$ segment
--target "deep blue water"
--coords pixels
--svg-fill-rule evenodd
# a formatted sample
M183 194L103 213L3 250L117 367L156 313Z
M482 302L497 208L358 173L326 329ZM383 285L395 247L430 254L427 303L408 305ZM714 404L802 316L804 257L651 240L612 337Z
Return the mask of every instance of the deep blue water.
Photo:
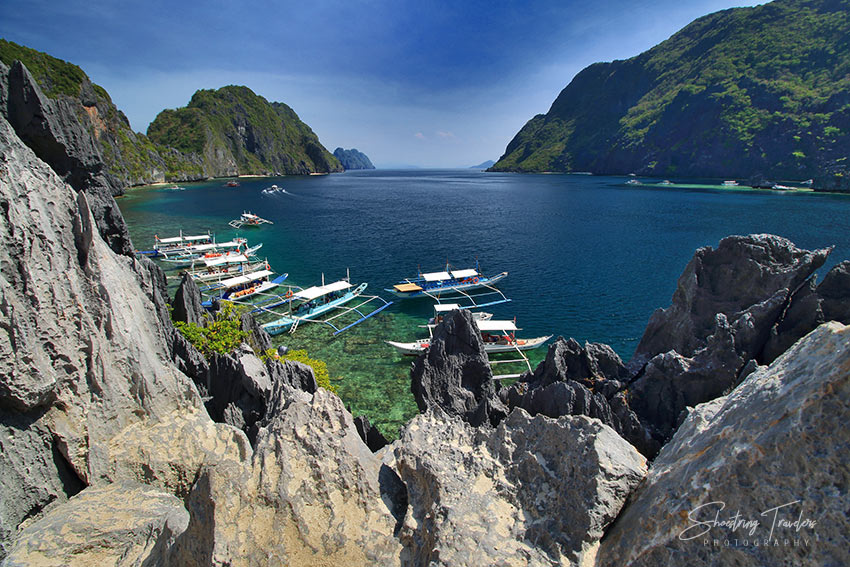
M319 283L323 271L328 282L340 278L349 267L353 282L369 281L370 290L377 293L403 277L443 268L447 260L457 268L472 267L477 256L483 273L510 272L500 287L513 302L490 309L500 318L516 318L523 335L555 334L611 344L626 361L631 355L653 310L669 305L678 277L698 246L715 245L726 235L768 232L784 236L803 248L835 247L827 267L850 257L850 196L746 190L625 186L623 177L501 174L462 170L389 171L379 170L323 176L241 179L239 188L226 188L220 180L186 185L183 191L154 188L134 189L119 201L137 248L150 248L153 235L173 236L180 227L187 233L211 230L222 240L238 234L265 245L261 251L275 270L290 273L290 280L305 287ZM365 412L389 432L415 411L407 378L410 359L403 359L382 343L383 339L411 340L422 332L417 326L430 310L427 300L400 302L379 316L334 339L322 329L310 329L279 340L326 360L343 398L356 414ZM273 226L235 231L226 224L246 209L275 222ZM265 195L261 191L274 183L286 189L287 194ZM545 356L545 348L535 352L534 361Z

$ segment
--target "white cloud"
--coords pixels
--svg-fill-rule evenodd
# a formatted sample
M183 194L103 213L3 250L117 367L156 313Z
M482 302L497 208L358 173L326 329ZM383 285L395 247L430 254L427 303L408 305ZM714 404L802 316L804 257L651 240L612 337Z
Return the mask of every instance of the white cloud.
M422 132L418 132L413 136L416 137L417 139L424 140L426 139L425 135Z

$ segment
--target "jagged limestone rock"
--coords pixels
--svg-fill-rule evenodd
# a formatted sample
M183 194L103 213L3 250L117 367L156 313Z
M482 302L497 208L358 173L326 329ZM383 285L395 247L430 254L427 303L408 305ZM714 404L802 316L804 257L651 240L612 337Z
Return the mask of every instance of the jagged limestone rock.
M78 118L79 102L65 97L53 100L45 96L27 68L17 60L8 73L8 101L6 107L0 109L16 132L19 138L70 185L77 191L85 191L89 196L89 204L98 228L104 239L114 251L132 256L133 248L127 227L112 195L121 193L123 188L113 186L104 171L105 167L100 149L95 138Z
M511 409L519 407L533 415L540 414L555 418L565 415L585 415L599 419L614 429L641 451L647 453L652 451L646 448L650 436L640 424L638 418L628 406L626 399L620 393L624 388L628 372L619 357L610 346L597 343L587 343L583 346L573 339L566 340L560 337L549 347L546 358L538 366L533 373L526 373L516 383L499 391L499 396Z
M609 427L598 420L582 416L564 416L556 420L543 416L531 417L521 409L515 410L494 429L476 428L437 409L413 418L394 447L395 466L407 487L410 509L399 537L404 544L410 565L575 565L591 556L605 528L617 515L626 498L646 472L646 459Z
M421 411L438 406L450 415L457 415L475 426L487 423L495 426L509 411L496 395L496 387L481 337L470 312L466 310L455 310L447 315L435 329L429 348L416 359L411 370L411 390Z
M189 516L181 500L172 495L147 486L129 483L117 483L101 488L88 488L26 527L15 542L3 564L7 567L56 566L96 567L106 565L126 567L141 567L147 565L164 565L166 553L178 535L185 531Z
M0 545L5 546L25 518L38 518L48 506L61 503L85 485L99 482L110 469L107 446L124 429L139 422L154 423L169 418L175 412L196 410L202 406L193 385L169 363L169 332L160 325L160 312L148 295L158 286L149 270L140 269L136 260L113 253L99 235L85 193L76 193L22 143L5 119L0 119L0 152L4 157L0 173L0 263L2 270L0 286L0 417L6 436L2 445L25 453L0 460L0 478L17 480L0 499L6 503L0 511Z
M754 566L791 564L805 566L850 564L847 541L850 525L846 510L846 491L850 478L846 464L850 413L850 328L834 322L819 327L767 367L756 369L729 395L696 407L659 454L646 478L603 541L596 560L600 567L688 564L693 566L726 565Z
M716 313L723 313L734 328L739 318L752 308L783 290L786 299L824 263L831 249L811 251L800 249L786 239L777 236L761 234L745 236L732 236L722 239L717 248L703 247L698 250L681 275L670 307L657 310L652 316L629 365L633 371L656 355L673 350L688 358L705 346L707 337L714 332ZM740 352L758 353L763 345L744 343L737 343ZM767 319L749 323L761 329L771 327L776 321ZM757 316L750 311L750 317Z
M201 297L200 290L195 280L188 272L184 272L172 302L173 311L172 316L174 320L200 326L205 326L205 312L201 304Z
M187 501L191 517L187 531L179 538L172 552L172 564L189 566L227 563L234 566L279 564L300 565L398 565L401 547L392 534L396 521L381 496L381 462L359 438L350 415L336 396L320 388L313 395L281 386L286 392L274 398L275 407L269 411L259 431L251 468L239 468L233 463L207 467L196 482Z

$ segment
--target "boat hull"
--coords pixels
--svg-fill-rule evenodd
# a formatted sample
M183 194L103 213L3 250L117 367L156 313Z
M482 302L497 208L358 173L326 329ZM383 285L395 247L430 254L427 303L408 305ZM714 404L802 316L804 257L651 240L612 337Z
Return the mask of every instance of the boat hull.
M491 354L532 350L542 345L552 337L552 335L528 339L517 339L516 344L488 343L484 343L484 349L486 353ZM385 341L388 345L392 346L404 355L417 356L426 350L430 345L431 339L420 339L411 343L404 343L392 341Z

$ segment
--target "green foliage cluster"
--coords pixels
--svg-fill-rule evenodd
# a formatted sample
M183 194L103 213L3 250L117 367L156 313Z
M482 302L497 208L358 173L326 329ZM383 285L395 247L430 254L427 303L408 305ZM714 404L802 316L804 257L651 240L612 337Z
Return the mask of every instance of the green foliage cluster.
M48 97L55 98L61 94L73 97L79 96L81 85L89 77L77 66L46 54L4 39L0 39L0 61L9 66L17 60L21 61L28 69ZM104 99L109 100L105 90L97 86L96 90Z
M834 142L850 125L850 23L850 4L845 0L776 0L765 5L721 11L696 20L659 45L631 59L590 66L579 73L560 94L547 114L533 118L515 137L493 170L550 171L587 170L608 173L647 172L649 163L655 161L658 175L675 171L683 175L747 175L757 171L803 178L814 176L825 162L837 160L842 150Z
M327 368L327 364L322 360L311 358L306 351L302 349L290 351L281 357L274 349L268 349L261 357L263 360L272 359L283 361L290 360L302 363L312 368L314 375L319 386L333 393L337 394L337 388L331 384L331 380Z
M148 137L155 143L175 148L183 152L199 155L211 171L217 166L213 161L223 155L231 155L240 173L255 174L273 173L300 174L343 170L339 161L322 146L314 132L302 122L291 108L281 103L272 103L243 86L228 86L215 90L199 90L193 96L187 107L162 111L149 126Z
M245 341L248 335L241 327L241 321L232 303L222 301L221 309L215 316L213 321L206 327L180 321L174 321L175 328L194 346L205 356L209 356L213 353L226 354L236 349L241 343Z

